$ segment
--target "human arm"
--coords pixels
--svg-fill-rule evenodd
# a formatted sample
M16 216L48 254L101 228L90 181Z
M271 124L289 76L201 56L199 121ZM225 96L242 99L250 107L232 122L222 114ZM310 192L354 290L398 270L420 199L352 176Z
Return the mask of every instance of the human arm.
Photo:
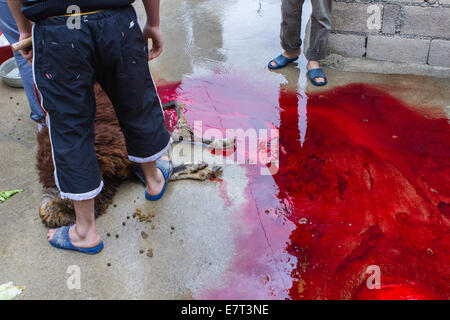
M27 19L22 13L21 8L23 0L7 0L8 5L17 25L19 33L19 41L26 39L32 36L32 22ZM31 48L27 48L29 49L20 50L20 52L25 59L31 64L33 57L33 52Z
M143 2L147 16L147 21L144 26L143 31L144 39L147 43L150 38L152 41L152 47L149 53L148 59L152 60L158 57L162 53L163 47L163 41L161 32L160 27L160 0L143 0Z

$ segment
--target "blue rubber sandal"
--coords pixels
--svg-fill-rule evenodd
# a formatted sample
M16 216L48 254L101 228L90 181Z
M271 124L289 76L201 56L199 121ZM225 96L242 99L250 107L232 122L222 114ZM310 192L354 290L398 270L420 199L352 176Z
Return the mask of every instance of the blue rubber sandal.
M268 65L268 68L274 70L282 68L288 65L289 63L294 62L299 58L297 57L293 59L290 59L281 54L281 55L270 61ZM278 65L276 67L272 66L271 63L274 62Z
M64 227L58 228L53 237L49 242L53 246L59 249L71 250L91 255L98 254L103 248L103 243L102 241L96 246L92 248L82 248L74 246L71 242L69 236L69 230L71 226Z
M318 69L312 69L308 71L308 75L312 84L313 84L316 86L325 86L328 82L325 74L321 68L316 68ZM315 78L324 78L325 81L322 83L317 82L313 79L317 79Z
M148 194L146 190L145 191L145 198L150 201L156 201L162 198L163 195L165 191L167 185L169 181L174 169L172 161L164 160L161 159L156 161L156 167L160 169L162 172L165 179L165 183L162 190L158 195L152 196Z

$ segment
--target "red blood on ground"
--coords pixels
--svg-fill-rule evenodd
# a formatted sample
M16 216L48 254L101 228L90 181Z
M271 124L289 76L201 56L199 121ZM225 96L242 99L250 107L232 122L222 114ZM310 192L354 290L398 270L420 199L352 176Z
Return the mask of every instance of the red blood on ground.
M279 128L280 141L279 172L272 176L261 175L262 165L245 165L249 182L245 192L247 202L234 217L236 255L229 269L217 283L208 283L205 291L194 293L195 298L230 299L408 299L450 298L450 240L449 230L450 192L450 126L445 114L437 108L420 109L408 106L380 89L362 84L354 84L306 96L283 88L272 88L229 76L216 75L163 86L159 90L163 101L178 99L186 104L185 116L190 124L198 120L203 120L203 131L209 128L226 129ZM367 290L368 267L373 265L380 267L382 285L380 290Z
M433 292L427 289L422 288L414 283L400 283L402 284L397 284L381 285L379 290L370 290L366 288L356 294L356 299L361 300L430 300L443 299L443 296L434 294Z

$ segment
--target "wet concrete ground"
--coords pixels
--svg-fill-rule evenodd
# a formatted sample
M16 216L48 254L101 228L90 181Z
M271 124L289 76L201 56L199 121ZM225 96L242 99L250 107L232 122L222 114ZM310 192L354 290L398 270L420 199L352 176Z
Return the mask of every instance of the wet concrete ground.
M250 201L244 195L249 182L249 169L244 166L229 165L224 169L223 183L212 181L204 183L185 181L171 184L165 197L157 206L143 201L142 186L133 182L127 182L122 185L115 199L116 207L111 206L106 214L98 219L98 226L105 244L105 249L100 255L92 257L55 250L45 242L46 229L40 222L37 209L40 203L41 191L35 167L35 126L28 117L28 109L23 90L10 88L0 84L0 109L3 116L0 120L0 190L24 188L25 192L17 195L0 206L0 284L9 281L28 287L21 299L57 299L61 298L104 299L124 298L131 299L182 299L207 297L212 289L228 288L227 277L234 279L239 272L233 265L237 257L242 258L242 250L237 239L245 238L245 220L242 213ZM267 61L279 54L279 1L216 0L186 1L163 0L161 10L165 49L161 57L150 64L155 80L161 84L175 82L186 83L183 96L189 100L189 84L198 80L198 88L223 86L222 81L241 81L263 88L262 96L278 95L281 87L296 90L301 96L356 82L373 85L411 105L424 108L437 107L450 115L450 80L423 77L351 73L326 68L329 84L327 88L313 88L306 79L305 57L288 68L275 72L267 70ZM69 290L66 285L67 269L71 264L81 267L81 290ZM283 285L277 288L277 297L285 297L292 281L287 273L281 276ZM131 218L137 208L148 214L156 214L151 224ZM206 94L204 103L214 109L216 96ZM193 107L186 115L191 124L200 113ZM252 227L251 232L264 239L264 227ZM298 106L306 112L307 98ZM254 278L242 275L244 284ZM142 230L150 236L146 240L141 237ZM153 257L147 257L148 248L153 250ZM260 244L265 247L270 244L270 239ZM243 297L237 289L235 297ZM268 250L275 257L279 253ZM260 297L270 296L269 291Z

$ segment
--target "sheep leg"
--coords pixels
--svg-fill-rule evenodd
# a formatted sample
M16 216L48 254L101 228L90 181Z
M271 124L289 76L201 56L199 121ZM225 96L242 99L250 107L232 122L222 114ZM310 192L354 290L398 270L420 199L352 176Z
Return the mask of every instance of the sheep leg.
M221 175L223 171L222 167L218 166L210 166L204 162L199 163L195 163L182 164L174 167L174 170L172 175L170 181L185 180L195 180L204 181L208 179L216 178ZM131 168L135 175L144 186L146 185L146 181L144 173L140 165L133 164Z
M177 125L178 131L172 132L172 139L176 142L182 142L182 141L190 143L200 142L207 147L214 149L227 149L225 150L233 149L235 144L235 139L217 139L209 140L211 139L200 138L195 136L194 132L187 122L184 116L183 111L184 106L182 102L176 101L175 100L167 103L163 104L163 110L175 110L177 114Z

